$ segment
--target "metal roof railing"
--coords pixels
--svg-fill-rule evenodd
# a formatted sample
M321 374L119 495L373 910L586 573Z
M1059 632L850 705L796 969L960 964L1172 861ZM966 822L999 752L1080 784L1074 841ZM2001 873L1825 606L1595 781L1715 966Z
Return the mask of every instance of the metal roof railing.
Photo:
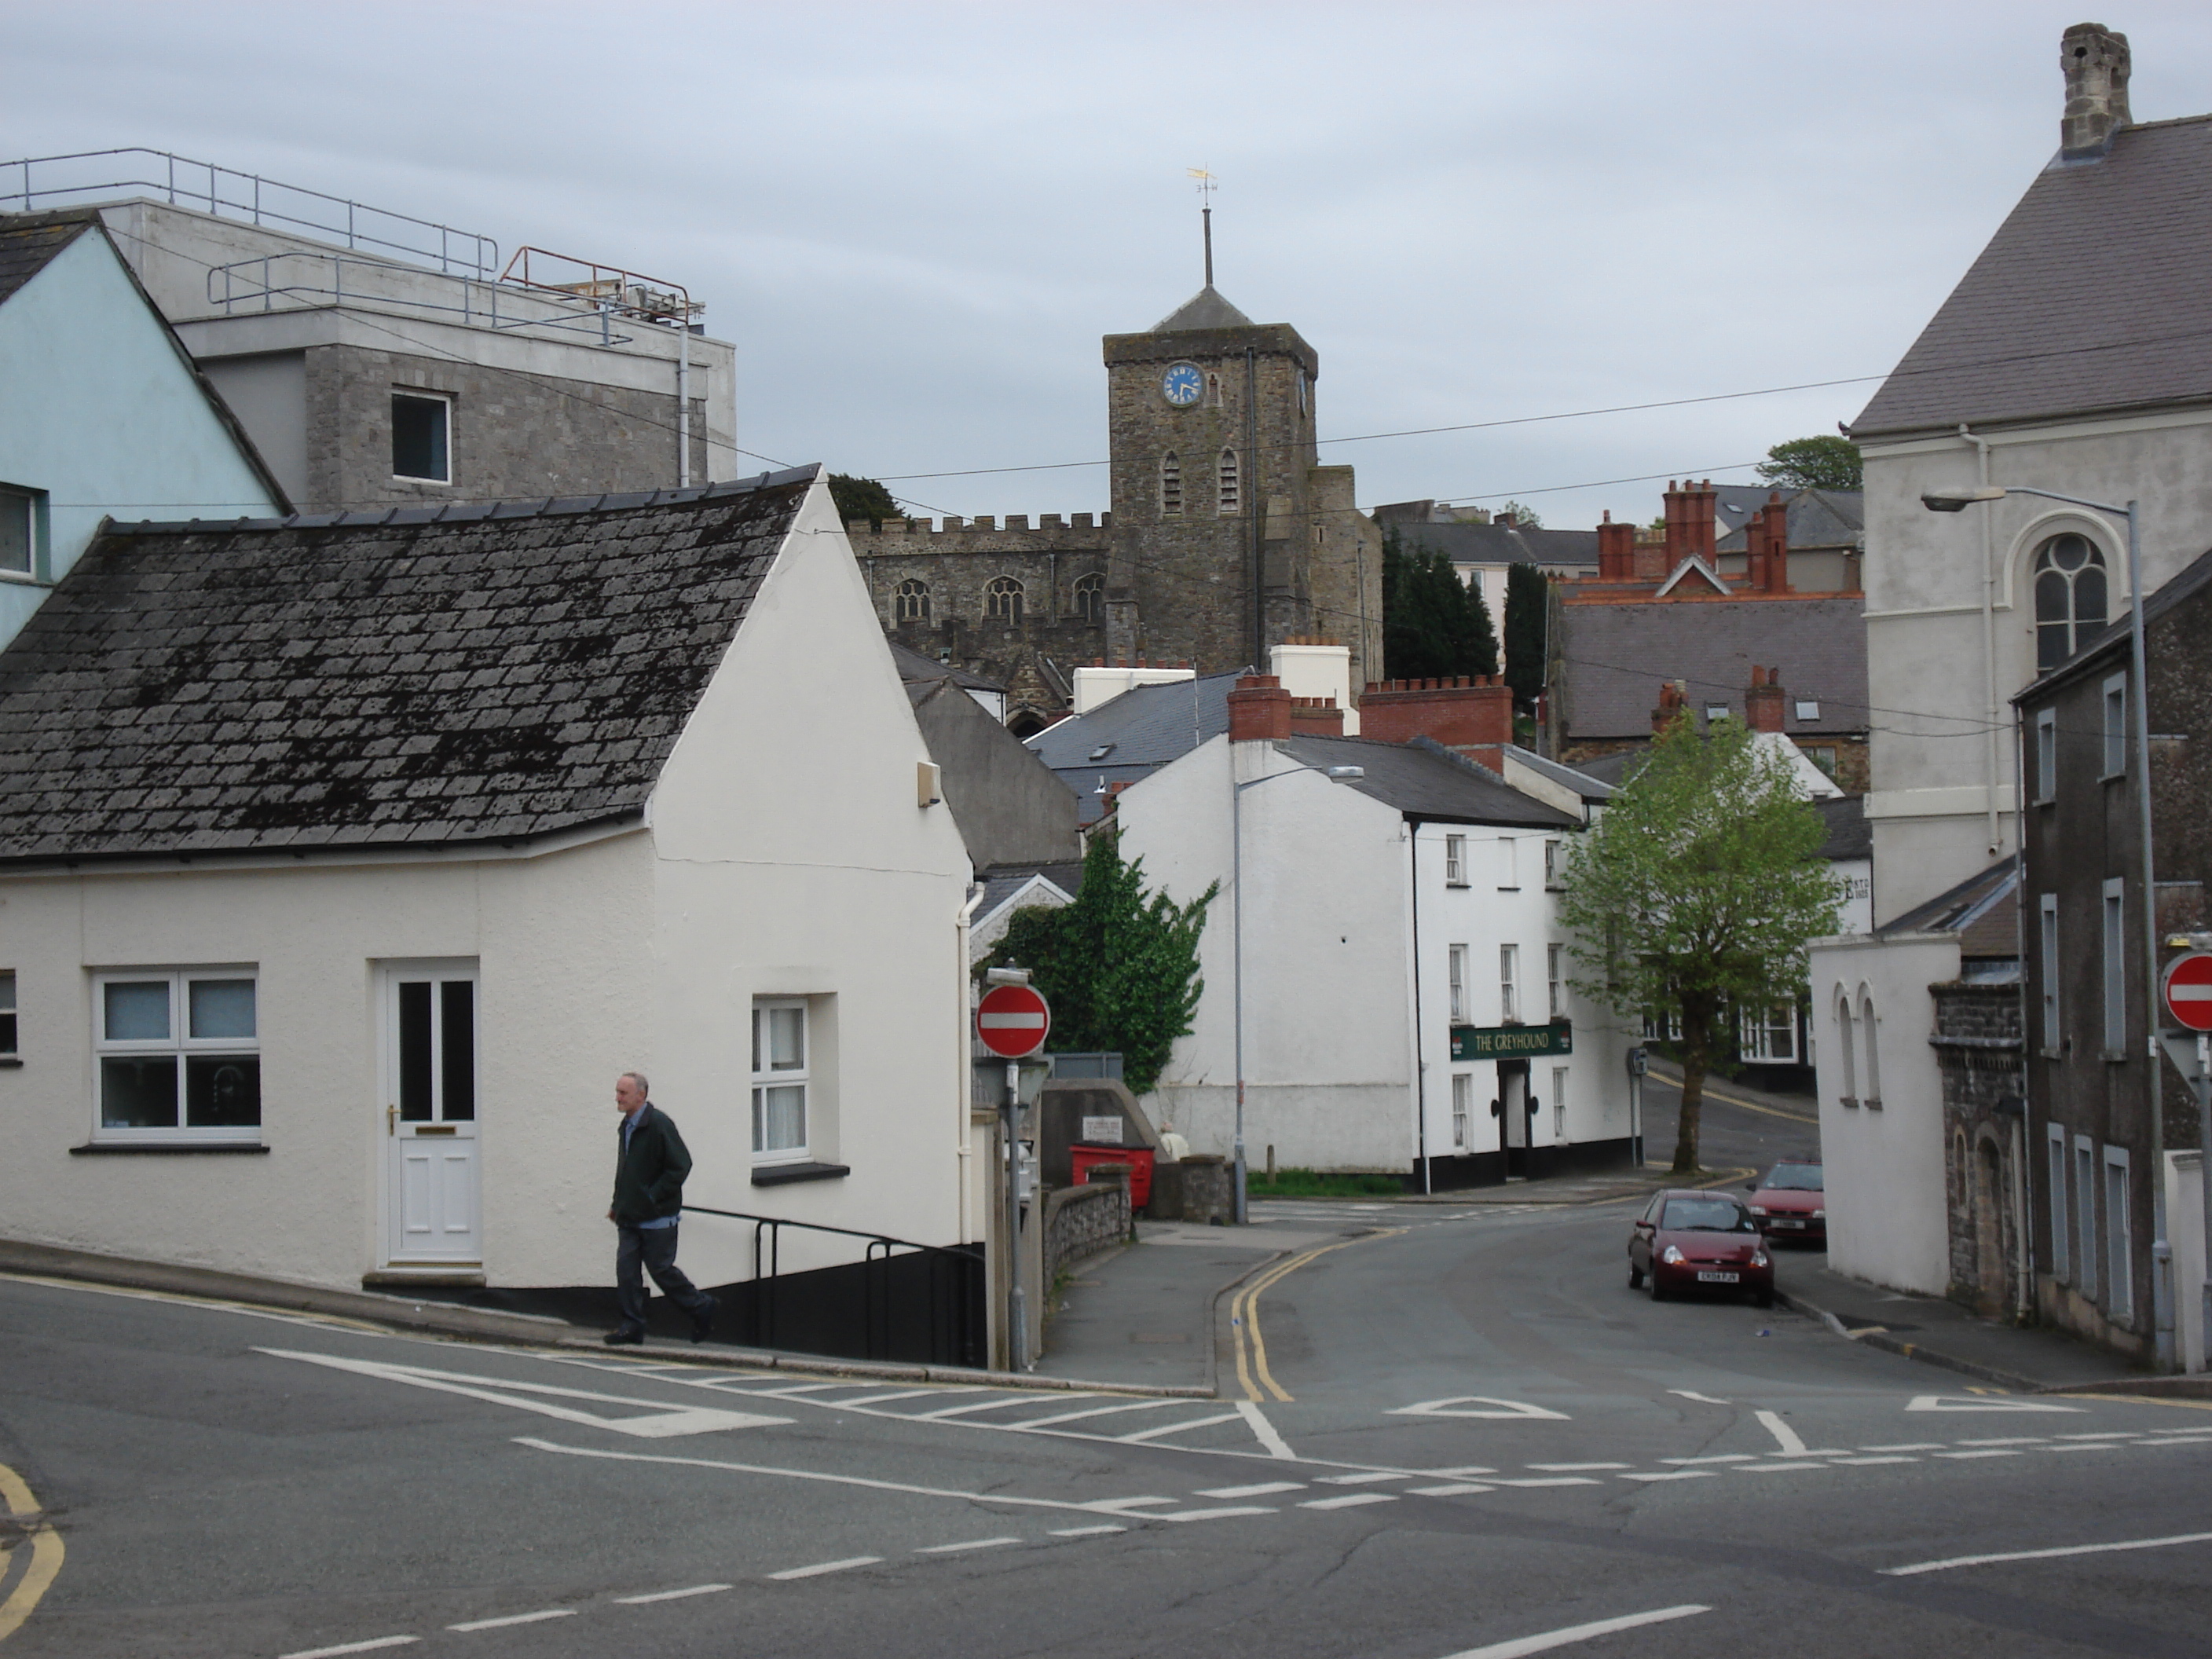
M163 151L136 147L0 161L0 210L28 211L131 192L147 191L174 204L251 223L342 240L346 247L416 262L447 274L494 279L501 264L496 239Z

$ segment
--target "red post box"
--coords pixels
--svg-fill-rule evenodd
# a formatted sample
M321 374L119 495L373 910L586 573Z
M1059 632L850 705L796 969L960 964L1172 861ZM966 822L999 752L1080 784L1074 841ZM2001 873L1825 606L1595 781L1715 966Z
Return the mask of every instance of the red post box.
M1077 1145L1070 1148L1073 1182L1076 1184L1089 1184L1091 1169L1103 1165L1127 1165L1130 1170L1130 1196L1133 1209L1144 1209L1149 1206L1155 1156L1149 1147L1129 1148Z

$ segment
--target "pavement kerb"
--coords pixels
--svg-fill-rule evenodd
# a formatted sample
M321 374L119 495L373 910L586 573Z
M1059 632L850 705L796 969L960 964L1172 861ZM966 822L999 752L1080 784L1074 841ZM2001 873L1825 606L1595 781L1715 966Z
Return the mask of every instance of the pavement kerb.
M1777 1287L1776 1302L1793 1311L1819 1320L1844 1340L1916 1360L2021 1393L2064 1392L2075 1390L2058 1388L2021 1375L1967 1360L1899 1339L1886 1332L1873 1330L1850 1331L1836 1315L1801 1296Z
M723 1346L654 1343L610 1350L595 1336L566 1334L531 1320L432 1302L411 1303L382 1294L347 1291L0 1240L0 1276L86 1283L219 1305L227 1304L345 1320L408 1334L434 1336L484 1346L678 1359L708 1368L779 1370L812 1375L1060 1392L1111 1393L1147 1397L1211 1399L1212 1389L1108 1382L956 1367L866 1361Z

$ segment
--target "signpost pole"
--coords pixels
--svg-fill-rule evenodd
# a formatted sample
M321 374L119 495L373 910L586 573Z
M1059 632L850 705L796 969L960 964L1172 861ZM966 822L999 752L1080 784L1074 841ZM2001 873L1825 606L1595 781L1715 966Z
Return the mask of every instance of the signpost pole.
M1021 1220L1022 1159L1018 1133L1021 1105L1019 1060L1042 1049L1050 1029L1049 1003L1030 984L1027 969L995 967L987 971L993 986L978 1002L975 1033L985 1048L1006 1062L1003 1124L1007 1303L1007 1366L1010 1370L1028 1370L1025 1293L1022 1283Z
M1009 1322L1008 1370L1017 1371L1027 1370L1025 1296L1022 1283L1020 1241L1021 1237L1019 1189L1020 1156L1018 1130L1020 1108L1018 1060L1008 1060L1006 1069L1006 1091L1004 1114L1004 1139L1006 1148L1006 1238L1008 1242Z
M2197 1036L2197 1075L2195 1080L2199 1118L2199 1152L2204 1273L2201 1290L2200 1361L2207 1370L2212 1370L2212 1033L2200 1032Z

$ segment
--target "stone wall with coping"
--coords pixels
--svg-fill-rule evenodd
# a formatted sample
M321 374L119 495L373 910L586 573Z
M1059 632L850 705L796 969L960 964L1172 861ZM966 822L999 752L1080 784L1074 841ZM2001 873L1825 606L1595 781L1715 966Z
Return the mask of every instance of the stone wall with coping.
M1043 1208L1044 1284L1048 1287L1055 1283L1060 1271L1101 1252L1129 1242L1132 1228L1130 1194L1126 1176L1118 1178L1101 1169L1089 1184L1054 1188L1046 1194Z
M1930 987L1936 1017L1932 1036L1942 1083L1951 1297L1989 1316L2009 1316L2017 1305L2019 1170L2014 1126L2020 1120L1998 1111L2000 1100L2023 1101L2026 1090L2019 984L1954 982Z

